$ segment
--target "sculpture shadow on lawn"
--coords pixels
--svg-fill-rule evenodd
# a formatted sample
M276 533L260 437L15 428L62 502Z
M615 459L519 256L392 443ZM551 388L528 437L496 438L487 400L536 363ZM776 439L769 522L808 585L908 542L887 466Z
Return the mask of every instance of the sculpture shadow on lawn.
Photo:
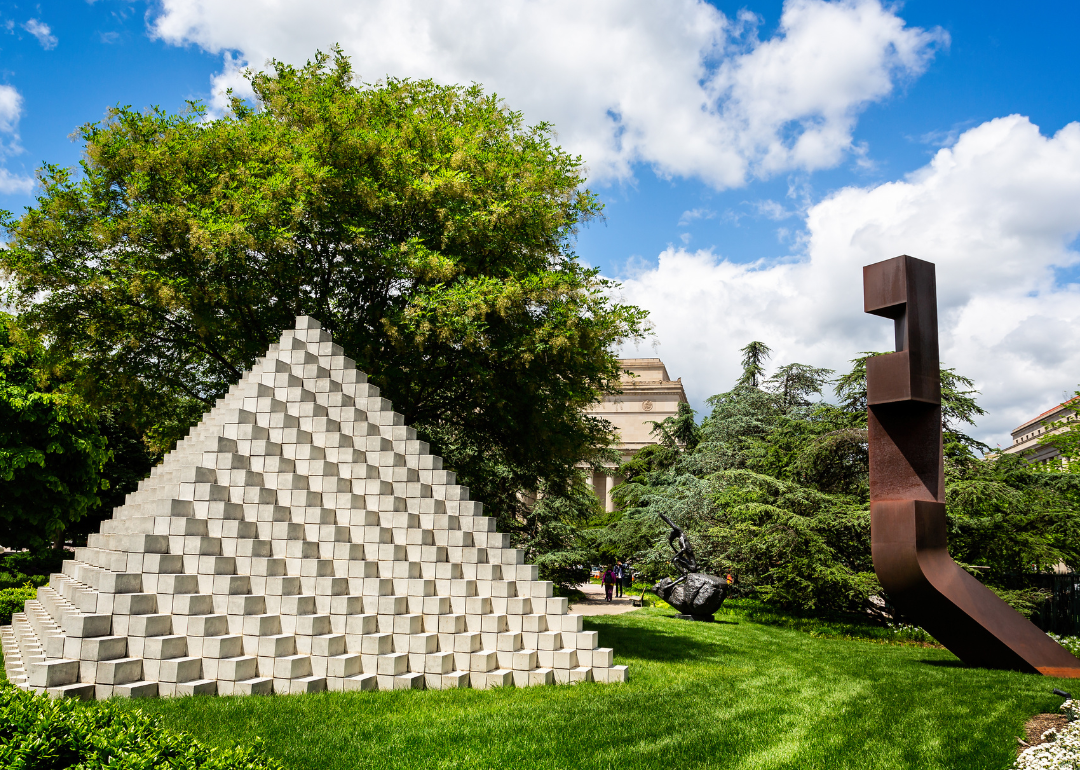
M659 662L670 662L699 661L714 658L720 659L733 653L734 649L728 646L719 635L714 641L704 641L664 630L663 626L640 624L629 627L603 624L597 626L586 620L585 629L601 631L605 643L624 651L628 657Z

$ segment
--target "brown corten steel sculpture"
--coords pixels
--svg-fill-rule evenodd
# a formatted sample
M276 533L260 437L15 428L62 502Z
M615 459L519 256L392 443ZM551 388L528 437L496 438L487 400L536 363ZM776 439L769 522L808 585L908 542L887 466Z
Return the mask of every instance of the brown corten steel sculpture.
M867 359L867 389L873 562L878 579L900 611L923 627L967 665L1017 670L1059 677L1080 678L1080 662L953 561L947 551L935 269L933 264L906 255L864 267L864 312L894 319L896 352Z

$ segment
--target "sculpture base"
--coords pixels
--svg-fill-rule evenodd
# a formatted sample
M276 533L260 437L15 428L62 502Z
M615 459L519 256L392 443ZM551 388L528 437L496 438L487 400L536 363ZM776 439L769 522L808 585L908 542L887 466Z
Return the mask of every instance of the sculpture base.
M712 615L701 615L681 614L674 616L678 619L701 622L714 622L714 619Z

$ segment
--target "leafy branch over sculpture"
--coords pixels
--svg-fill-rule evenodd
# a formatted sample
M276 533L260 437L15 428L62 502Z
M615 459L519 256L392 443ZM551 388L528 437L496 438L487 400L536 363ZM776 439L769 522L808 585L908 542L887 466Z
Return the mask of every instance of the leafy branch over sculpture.
M256 104L234 99L227 114L211 121L198 103L184 114L116 107L105 121L80 128L85 158L77 171L46 164L40 171L42 193L22 217L3 217L11 247L0 251L0 269L11 272L23 322L81 365L83 391L93 404L123 404L128 417L156 447L166 450L298 314L316 315L405 416L500 518L503 530L521 537L538 528L522 499L561 499L578 518L586 486L575 465L595 460L614 437L608 423L585 415L583 407L618 386L620 370L611 349L642 332L645 311L611 300L611 283L580 263L571 249L577 229L601 215L602 204L585 186L582 161L555 146L550 124L530 125L479 86L461 87L392 78L375 85L359 83L346 56L336 49L300 67L273 61L267 73L248 73ZM534 514L565 519L552 505Z

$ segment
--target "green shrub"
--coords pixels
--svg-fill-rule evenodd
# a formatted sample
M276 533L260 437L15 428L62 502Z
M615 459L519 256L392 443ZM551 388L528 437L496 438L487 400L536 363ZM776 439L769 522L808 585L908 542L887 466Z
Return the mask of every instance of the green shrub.
M11 622L12 614L23 611L24 603L28 600L35 598L37 589L33 586L29 584L19 587L0 589L0 625L6 625Z
M50 573L61 572L64 559L73 557L71 552L49 548L32 551L24 551L8 554L0 558L0 591L12 588L21 588L28 584L34 587L43 586L48 583Z
M106 768L182 768L186 770L233 770L280 769L279 763L266 757L262 748L212 748L201 745L192 736L164 730L158 719L149 717L138 711L128 711L108 702L91 706L72 700L50 700L46 697L22 691L10 685L0 683L0 767L12 770L57 770L76 767L80 770L96 770Z

